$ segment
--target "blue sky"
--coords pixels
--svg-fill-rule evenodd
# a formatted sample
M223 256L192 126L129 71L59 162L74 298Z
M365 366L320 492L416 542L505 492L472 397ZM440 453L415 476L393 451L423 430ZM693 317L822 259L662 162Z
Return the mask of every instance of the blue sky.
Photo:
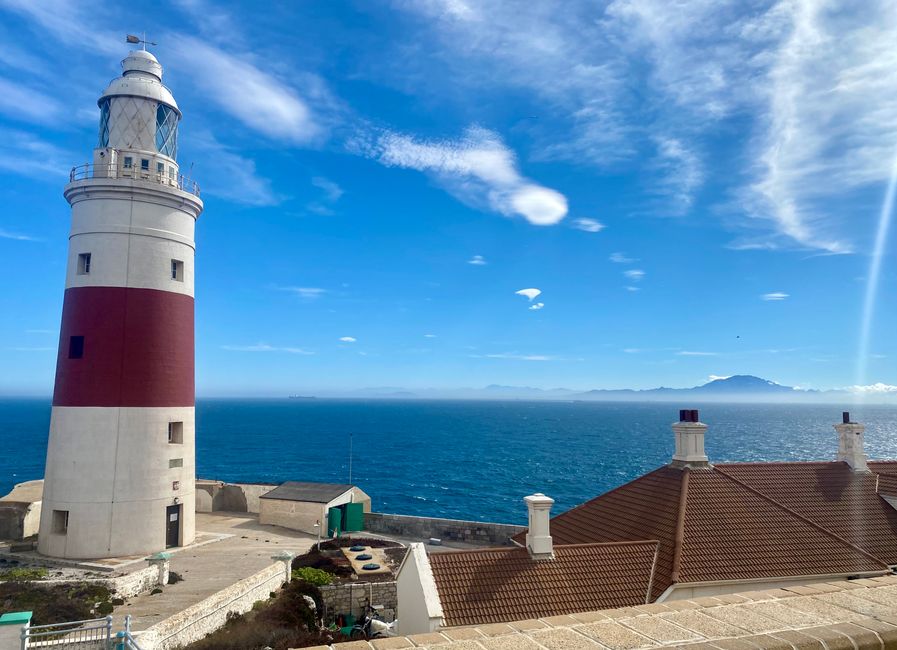
M0 248L7 270L0 295L0 393L48 394L52 388L70 210L61 193L71 166L88 161L97 136L97 98L127 53L123 34L147 32L182 111L179 163L201 183L206 208L197 225L197 384L199 395L265 395L371 386L456 387L494 383L569 388L690 386L719 375L754 374L786 384L818 388L897 383L897 271L881 217L897 154L897 14L889 2L662 0L523 2L424 0L208 4L201 0L144 4L0 0Z

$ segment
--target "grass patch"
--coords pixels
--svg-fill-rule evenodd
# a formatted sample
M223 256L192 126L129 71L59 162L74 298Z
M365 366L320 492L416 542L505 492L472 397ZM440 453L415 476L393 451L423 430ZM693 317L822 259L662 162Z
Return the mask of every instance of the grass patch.
M44 568L26 568L16 568L0 571L0 582L23 582L41 580L47 578L48 574L48 570Z
M51 588L36 583L22 582L0 582L0 611L32 611L32 625L47 625L94 618L98 618L112 611L111 593L107 587L85 583L76 583L64 585L55 585Z
M315 586L322 586L332 584L334 575L324 570L310 567L301 567L292 571L292 579L297 580L304 581Z

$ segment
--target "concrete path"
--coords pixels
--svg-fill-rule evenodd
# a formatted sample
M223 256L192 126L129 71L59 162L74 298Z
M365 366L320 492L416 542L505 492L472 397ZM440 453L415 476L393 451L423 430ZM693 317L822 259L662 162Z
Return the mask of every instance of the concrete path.
M280 552L289 551L295 554L305 553L317 540L308 535L278 527L259 524L257 516L244 513L196 513L196 530L213 535L233 535L225 539L193 548L186 548L172 554L169 568L183 577L183 581L164 587L162 594L146 594L130 599L125 606L117 607L113 615L116 627L123 625L124 615L132 615L132 630L143 630L235 583L260 571L274 562L271 557Z

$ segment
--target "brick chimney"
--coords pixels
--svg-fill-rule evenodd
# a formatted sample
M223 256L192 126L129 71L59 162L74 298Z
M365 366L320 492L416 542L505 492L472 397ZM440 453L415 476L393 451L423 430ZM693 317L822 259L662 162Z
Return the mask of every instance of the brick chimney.
M554 558L552 538L550 534L550 510L555 500L540 493L524 497L528 510L528 530L526 536L526 546L531 558L535 560L549 560Z
M709 468L710 464L705 453L704 444L705 433L707 429L707 425L700 422L698 410L682 409L680 413L680 420L672 425L675 436L675 451L672 459L671 466L679 468L691 467L696 468Z
M854 472L869 472L864 451L864 424L850 421L850 413L845 411L842 415L842 423L833 426L839 435L839 447L836 461L846 462Z

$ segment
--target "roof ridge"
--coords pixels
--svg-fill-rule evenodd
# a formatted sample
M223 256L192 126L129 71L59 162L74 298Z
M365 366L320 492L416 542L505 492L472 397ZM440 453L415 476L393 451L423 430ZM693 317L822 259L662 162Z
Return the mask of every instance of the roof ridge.
M659 545L659 540L651 539L644 540L628 540L609 542L589 542L569 544L555 544L553 549L581 548L582 547L603 547L622 546L645 545ZM493 552L514 551L525 551L525 547L503 546L494 547L465 549L458 550L448 553L435 553L432 557L452 557L464 554L476 554Z
M678 583L682 557L684 540L685 516L687 504L690 468L686 467L682 470L682 478L680 484L679 504L678 509L676 530L675 535L671 570L670 575L671 584Z
M733 476L730 475L714 466L714 471L718 471L723 476L744 488L780 509L788 513L798 519L808 524L832 538L855 550L864 556L881 564L886 568L889 567L888 563L854 544L817 523L791 509L767 495L763 493Z

